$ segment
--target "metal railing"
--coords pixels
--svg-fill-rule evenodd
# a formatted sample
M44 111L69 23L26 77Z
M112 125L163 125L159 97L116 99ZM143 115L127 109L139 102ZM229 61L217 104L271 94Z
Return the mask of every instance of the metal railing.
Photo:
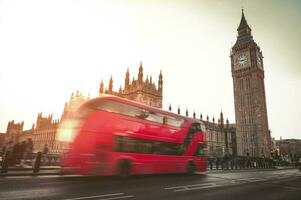
M33 159L24 159L24 157L17 156L17 157L10 152L11 151L7 151L5 155L0 154L0 159L1 173L6 173L11 169L15 170L16 168L20 169L24 168L25 165L27 170L29 168L28 167L32 169L34 173L38 173L40 170L42 165L43 166L59 166L61 158L60 154L44 154L44 156L41 152L33 153L29 157Z

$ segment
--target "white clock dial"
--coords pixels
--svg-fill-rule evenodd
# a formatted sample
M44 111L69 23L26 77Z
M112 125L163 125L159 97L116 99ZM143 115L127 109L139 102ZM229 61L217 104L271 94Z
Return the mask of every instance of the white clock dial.
M248 60L247 56L245 54L242 54L238 55L238 56L236 60L236 64L239 66L243 66L247 64Z

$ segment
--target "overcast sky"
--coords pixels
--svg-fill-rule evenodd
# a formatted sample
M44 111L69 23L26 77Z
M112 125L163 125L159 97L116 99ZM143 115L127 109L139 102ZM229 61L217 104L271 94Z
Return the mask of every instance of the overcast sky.
M124 76L128 66L130 70L130 75L137 78L139 63L143 62L144 74L153 75L153 80L157 82L160 69L163 74L163 108L167 109L170 102L174 110L179 105L183 111L188 108L191 115L194 109L197 114L209 115L211 121L213 116L217 119L221 109L230 122L235 123L233 89L230 61L230 50L236 39L237 31L241 16L241 8L244 7L246 19L250 26L255 40L261 47L264 57L265 80L269 126L273 137L294 138L301 138L301 133L298 125L301 118L301 63L300 59L301 45L301 1L295 0L260 0L244 1L240 0L158 1L146 1L130 0L126 1L48 0L0 0L0 132L5 132L9 120L25 121L25 129L30 128L35 121L39 111L46 115L53 113L55 118L60 118L65 102L69 100L72 92L78 89L85 95L90 93L92 98L97 95L101 78L107 84L112 74L116 91L124 82Z

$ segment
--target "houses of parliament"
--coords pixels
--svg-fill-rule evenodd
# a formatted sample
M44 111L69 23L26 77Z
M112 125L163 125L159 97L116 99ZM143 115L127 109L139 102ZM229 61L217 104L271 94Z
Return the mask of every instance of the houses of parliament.
M248 155L256 157L269 156L271 149L271 140L268 122L265 93L263 55L261 50L254 40L252 35L252 31L242 11L240 23L237 29L238 34L236 42L232 48L230 57L231 61L231 69L233 81L234 100L235 110L235 124L225 120L222 112L216 121L213 116L212 120L207 116L204 120L201 114L198 120L202 120L206 126L206 135L209 153L215 156L221 156L227 153L242 156ZM56 133L62 120L71 116L79 106L91 97L85 97L77 91L76 93L71 95L69 102L65 104L64 110L60 119L54 120L51 115L43 117L42 112L38 114L36 123L28 130L23 130L24 122L18 123L11 121L8 124L6 134L0 134L0 146L9 141L19 142L33 137L34 144L34 148L37 152L47 143L51 153L61 153L67 148L68 144L56 140ZM133 77L131 80L129 69L125 72L124 87L120 87L118 91L114 91L113 86L113 80L112 75L106 88L102 80L99 86L99 95L106 94L115 95L124 98L140 102L155 107L162 108L163 92L163 76L160 70L157 86L151 76L144 76L142 62L138 69L137 80ZM195 112L192 117L197 118ZM186 113L188 117L188 110Z

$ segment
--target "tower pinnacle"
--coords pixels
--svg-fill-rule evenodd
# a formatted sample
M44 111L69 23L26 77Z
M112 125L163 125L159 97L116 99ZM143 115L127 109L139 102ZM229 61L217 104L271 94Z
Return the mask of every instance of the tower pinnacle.
M237 31L241 30L247 27L250 29L250 28L245 18L244 13L244 9L242 9L242 14L240 23L238 28Z
M240 23L237 29L238 33L237 39L235 44L234 47L240 46L246 44L250 42L254 42L253 39L251 32L252 31L249 25L248 24L244 14L244 9L242 9L242 13Z
M141 85L143 81L143 73L142 60L140 63L138 77L138 83Z

